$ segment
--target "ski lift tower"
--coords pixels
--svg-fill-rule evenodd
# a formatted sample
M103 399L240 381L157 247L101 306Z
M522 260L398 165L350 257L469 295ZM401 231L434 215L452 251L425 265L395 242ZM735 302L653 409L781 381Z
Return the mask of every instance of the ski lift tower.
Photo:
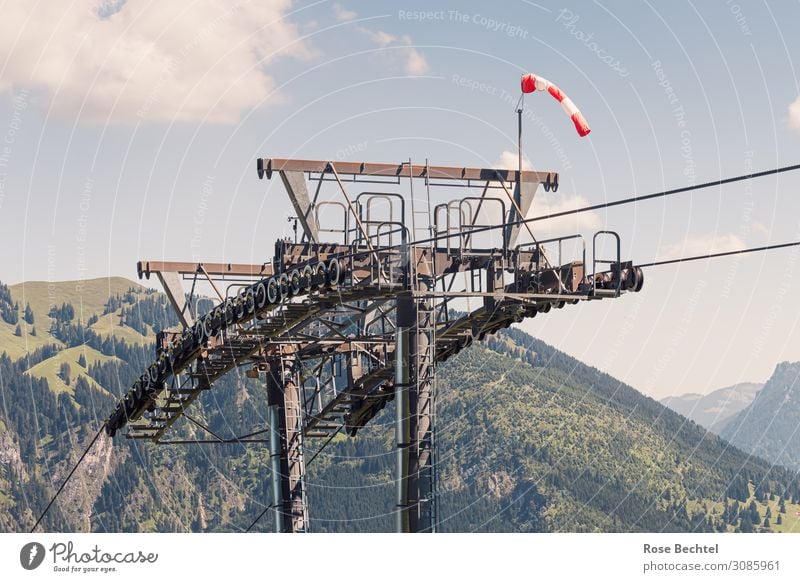
M353 437L392 400L395 408L396 500L397 531L432 532L437 530L436 463L436 366L486 336L521 320L585 301L611 299L642 288L642 270L620 256L620 236L609 230L592 236L590 262L584 238L577 233L538 241L527 218L537 189L558 191L559 178L556 172L413 164L258 158L257 177L281 181L290 200L301 237L276 241L273 255L260 264L141 260L137 266L139 278L157 276L181 324L158 335L155 359L115 407L105 426L110 437L123 429L127 438L147 440L160 445L238 444L270 447L271 508L277 532L306 532L310 527L306 490L306 450L311 443L318 455L340 432ZM216 380L241 367L247 377L262 379L267 395L266 426L244 427L240 435L222 436L188 413L193 403L214 388ZM197 314L182 282L206 281L216 293L216 305L206 313ZM466 196L444 199L440 194L455 187L466 189ZM464 309L467 298L479 305ZM599 252L610 245L608 256Z

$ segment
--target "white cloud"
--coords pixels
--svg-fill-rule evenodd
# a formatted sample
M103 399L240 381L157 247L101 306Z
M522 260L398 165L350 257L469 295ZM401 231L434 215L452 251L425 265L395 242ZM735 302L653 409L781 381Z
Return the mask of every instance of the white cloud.
M347 9L340 4L336 2L333 6L334 15L337 20L342 21L351 21L357 18L357 14L353 11Z
M406 73L412 75L421 75L427 73L430 69L424 55L412 46L413 42L410 36L404 34L398 41L406 47L400 50L405 62L404 66Z
M414 48L410 47L404 49L405 63L405 69L408 74L413 75L423 75L429 71L429 66L424 56Z
M800 131L800 96L794 102L789 105L788 109L789 113L789 117L788 121L790 127L796 130Z
M745 243L739 236L730 234L706 234L704 235L689 235L681 241L676 243L663 246L659 255L659 260L666 260L678 258L722 252L741 249L745 247Z
M389 62L394 62L398 57L406 73L410 75L422 75L428 72L430 68L423 54L412 46L413 42L410 36L406 35L399 37L381 30L372 30L362 27L357 28L368 37L370 41L382 48L396 46L401 47L396 49L385 51L382 56Z
M243 112L262 103L276 86L267 69L274 60L288 56L306 58L311 54L310 48L298 39L297 29L283 18L292 3L288 0L243 1L226 5L209 0L151 3L147 0L77 0L72 3L53 3L13 0L4 5L0 26L0 52L7 62L0 78L0 92L10 92L22 87L31 88L49 101L54 113L63 117L129 123L139 120L236 122Z
M510 150L504 150L500 155L498 159L494 162L493 167L500 169L517 169L519 164L518 153ZM532 168L530 161L523 155L522 164L523 170L531 170Z
M374 31L364 28L365 33L367 34L372 42L382 47L387 46L397 41L397 37L391 34L384 31Z

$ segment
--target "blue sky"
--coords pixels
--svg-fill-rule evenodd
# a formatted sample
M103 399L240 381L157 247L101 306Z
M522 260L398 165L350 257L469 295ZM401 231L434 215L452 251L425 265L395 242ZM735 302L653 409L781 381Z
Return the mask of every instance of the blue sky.
M289 235L289 206L280 183L257 180L256 157L291 157L377 161L429 160L436 164L489 165L508 158L515 146L514 104L521 72L535 72L558 84L582 110L594 131L582 140L554 101L541 93L526 98L525 152L535 168L562 172L559 194L537 196L537 212L603 201L796 162L800 157L800 42L792 26L800 20L800 3L732 2L372 2L263 2L215 3L83 2L59 5L6 2L0 32L0 238L5 250L0 279L6 282L120 275L135 278L135 261L144 258L262 262L270 257L276 237ZM644 292L612 302L593 302L523 323L527 331L655 396L692 391L704 392L737 382L765 380L779 360L800 360L800 310L791 299L800 289L800 258L795 251L649 270ZM540 228L547 233L615 229L623 238L623 254L637 261L800 239L799 176L785 176L616 209Z

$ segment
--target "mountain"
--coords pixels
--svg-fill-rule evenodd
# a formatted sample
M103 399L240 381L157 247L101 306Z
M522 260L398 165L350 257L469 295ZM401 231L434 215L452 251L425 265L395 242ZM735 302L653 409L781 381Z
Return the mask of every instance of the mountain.
M688 393L680 396L672 396L661 399L661 403L717 434L726 421L735 414L749 405L764 385L757 383L740 383L728 387L719 389L704 395L692 393Z
M762 457L770 461L800 471L800 362L778 364L773 374L750 405L728 420L720 430L720 435L743 450Z
M795 474L747 454L634 389L514 328L490 336L438 367L438 507L442 531L504 531L527 532L576 531L800 531L800 485ZM100 280L0 287L0 452L0 531L27 531L103 422L114 403L152 359L154 331L177 324L163 295L125 280ZM265 445L161 446L102 435L44 520L43 528L56 531L243 531L270 501L269 457ZM307 486L313 531L392 531L394 526L394 408L392 403L354 438L340 435L315 458L314 442L310 443ZM193 406L193 417L224 438L264 427L266 400L264 387L239 371L229 374ZM182 420L174 426L181 439L201 436L195 424ZM253 529L272 531L269 511Z

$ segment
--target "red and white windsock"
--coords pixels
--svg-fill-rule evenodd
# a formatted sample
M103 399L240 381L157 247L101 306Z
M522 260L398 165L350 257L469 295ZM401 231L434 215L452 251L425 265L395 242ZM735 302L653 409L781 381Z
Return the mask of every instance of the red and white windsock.
M587 122L570 98L563 93L556 85L541 77L530 73L523 75L521 79L521 88L523 93L531 93L535 91L546 91L560 103L562 108L571 119L579 135L583 137L589 134L591 130Z

